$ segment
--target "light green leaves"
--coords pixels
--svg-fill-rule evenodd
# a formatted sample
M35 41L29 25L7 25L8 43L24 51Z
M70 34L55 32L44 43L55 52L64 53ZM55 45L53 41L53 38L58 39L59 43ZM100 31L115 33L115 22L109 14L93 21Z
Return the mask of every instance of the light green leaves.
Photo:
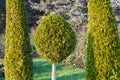
M34 39L34 43L38 53L39 54L44 58L50 62L53 63L58 63L60 62L73 52L75 48L76 42L76 36L74 32L67 21L61 17L54 14L55 15L49 15L44 17L44 18L38 27L36 31L36 33Z

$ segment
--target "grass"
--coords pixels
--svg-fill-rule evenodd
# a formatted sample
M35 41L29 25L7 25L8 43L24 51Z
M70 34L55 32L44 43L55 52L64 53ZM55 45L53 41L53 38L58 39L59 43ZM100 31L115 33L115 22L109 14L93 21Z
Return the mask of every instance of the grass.
M85 80L85 78L86 74L84 69L75 68L65 67L61 66L63 65L56 65L56 70L57 70L56 74L57 80ZM34 72L33 80L51 80L51 71L52 65L44 60L42 59L35 58L34 60L33 58ZM0 78L0 80L5 80L1 78Z

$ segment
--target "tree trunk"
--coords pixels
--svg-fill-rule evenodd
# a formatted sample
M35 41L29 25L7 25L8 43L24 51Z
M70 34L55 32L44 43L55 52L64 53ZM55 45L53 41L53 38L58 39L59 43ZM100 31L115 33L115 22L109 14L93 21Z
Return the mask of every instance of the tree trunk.
M55 64L52 64L52 80L56 80L56 68Z

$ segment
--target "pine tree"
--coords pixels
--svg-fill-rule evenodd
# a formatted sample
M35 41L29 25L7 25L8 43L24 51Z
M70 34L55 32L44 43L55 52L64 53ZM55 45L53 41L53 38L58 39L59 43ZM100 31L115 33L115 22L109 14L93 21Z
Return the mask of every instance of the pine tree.
M33 80L32 75L32 62L31 49L29 36L28 31L28 27L26 19L26 13L24 4L24 0L6 0L6 36L5 53L5 66L4 71L5 69L5 80Z
M54 76L53 76L52 80L56 80L55 77L54 78L55 74L55 64L59 63L72 53L74 51L76 43L76 36L74 32L67 21L61 17L55 14L53 15L51 15L45 16L41 23L38 27L35 34L34 41L35 46L37 51L39 55L46 59L48 61L53 64L53 74Z
M120 80L120 56L118 42L119 38L118 37L118 31L116 22L115 17L112 10L110 0L90 0L88 6L88 16L89 14L88 21L89 33L88 37L87 52L87 61L86 65L87 75L87 80Z

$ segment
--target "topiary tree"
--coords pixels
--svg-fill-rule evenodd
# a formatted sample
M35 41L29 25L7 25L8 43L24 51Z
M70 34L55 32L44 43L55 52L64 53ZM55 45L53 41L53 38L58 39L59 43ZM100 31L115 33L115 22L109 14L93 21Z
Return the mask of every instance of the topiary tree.
M111 7L110 0L90 0L88 6L88 16L89 14L88 21L89 33L88 37L87 52L87 61L86 65L87 75L87 80L119 80L120 78L120 55L118 47L118 31L116 21Z
M52 80L55 80L55 64L59 63L73 52L75 48L76 42L76 37L74 32L70 26L68 22L66 22L66 20L61 17L56 15L57 14L55 14L51 15L45 16L41 23L38 27L38 29L36 31L34 38L34 43L37 51L39 55L46 59L48 61L53 64L53 72L54 76L53 76Z
M8 80L33 80L32 75L32 61L31 50L30 41L28 33L28 29L26 19L26 13L24 4L24 0L6 0L6 14L7 12L6 17L6 36L5 53L5 69L4 67L5 73L5 79Z

